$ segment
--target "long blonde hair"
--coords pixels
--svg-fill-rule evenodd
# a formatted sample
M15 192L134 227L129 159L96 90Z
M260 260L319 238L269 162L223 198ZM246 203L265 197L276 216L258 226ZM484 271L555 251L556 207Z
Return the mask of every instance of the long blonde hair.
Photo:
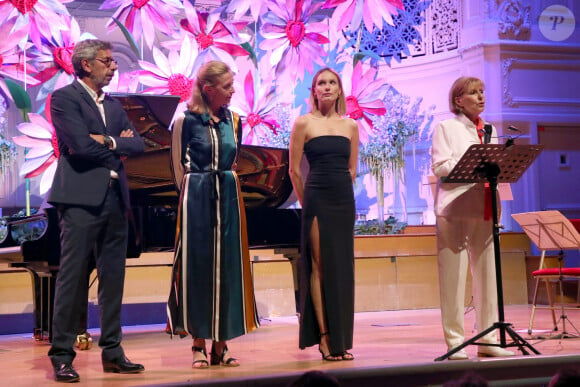
M337 79L340 90L340 94L335 103L335 109L339 115L343 115L347 113L346 100L343 88L342 81L338 73L329 67L326 67L319 70L314 76L312 81L310 97L311 112L315 112L319 111L318 101L315 94L315 89L318 78L323 72L329 72L335 75Z
M210 110L210 102L207 95L204 92L203 88L205 85L214 86L218 81L221 76L227 73L232 73L230 67L226 64L220 61L209 61L202 66L198 72L193 89L191 98L188 104L188 108L192 112L201 114Z

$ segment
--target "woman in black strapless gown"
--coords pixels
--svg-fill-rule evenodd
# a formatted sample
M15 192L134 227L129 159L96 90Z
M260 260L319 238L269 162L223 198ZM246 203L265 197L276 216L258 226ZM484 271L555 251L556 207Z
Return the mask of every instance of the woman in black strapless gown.
M290 147L290 174L295 190L302 205L302 254L299 261L300 321L299 345L301 349L317 344L324 360L353 360L353 355L347 351L352 348L354 311L354 236L355 204L352 184L354 179L358 149L358 136L357 123L341 116L347 110L340 77L332 70L325 67L314 76L311 92L312 111L297 119L292 133ZM299 165L304 154L311 168L304 184Z

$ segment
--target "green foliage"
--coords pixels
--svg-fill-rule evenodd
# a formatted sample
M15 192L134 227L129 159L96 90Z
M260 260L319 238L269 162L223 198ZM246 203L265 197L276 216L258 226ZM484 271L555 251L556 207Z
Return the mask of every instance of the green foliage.
M132 50L139 59L143 59L142 55L132 35L124 25L120 21L113 17L112 18L113 20L122 32L129 44Z
M32 108L30 97L25 89L17 83L10 79L6 78L4 80L9 90L13 100L16 106L21 113L24 120L27 121L28 119L28 113L31 112Z
M256 68L258 67L257 57L255 52L251 45L247 42L244 43L240 45L251 55L249 55Z

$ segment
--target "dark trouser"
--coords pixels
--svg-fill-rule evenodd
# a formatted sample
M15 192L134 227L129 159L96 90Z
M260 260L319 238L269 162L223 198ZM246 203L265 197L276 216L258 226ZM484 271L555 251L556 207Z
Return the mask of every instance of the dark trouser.
M117 184L113 184L109 189L103 205L97 208L93 208L62 205L58 207L61 236L61 252L60 265L56 283L53 319L52 344L48 354L53 363L60 362L72 362L75 356L74 345L78 329L79 317L85 304L81 298L86 296L86 282L91 255L95 252L96 265L99 282L98 291L101 331L99 345L102 349L102 356L106 359L114 359L124 355L121 345L122 336L121 323L121 311L124 282L127 238L127 218Z

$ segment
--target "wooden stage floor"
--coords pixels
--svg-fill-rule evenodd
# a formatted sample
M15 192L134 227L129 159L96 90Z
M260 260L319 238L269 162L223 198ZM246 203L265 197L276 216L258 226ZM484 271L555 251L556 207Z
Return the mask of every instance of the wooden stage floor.
M204 385L270 386L285 386L309 370L321 370L336 376L343 386L389 385L398 386L441 385L447 380L458 377L470 369L481 374L490 381L490 385L543 385L559 368L580 367L580 339L546 339L530 338L527 332L530 307L525 305L505 307L506 320L542 355L523 356L518 350L518 356L508 359L476 358L477 346L471 345L466 348L471 359L464 361L433 361L446 352L440 325L439 309L406 310L358 313L355 317L354 347L352 351L355 356L355 361L323 362L315 346L302 351L297 348L297 317L280 317L262 321L262 326L255 332L230 342L230 350L242 362L239 368L212 367L205 370L192 370L191 337L170 339L161 325L124 327L124 348L130 360L145 364L146 370L143 374L131 375L104 374L101 367L100 350L96 344L90 351L78 351L74 364L81 377L80 385L101 386ZM0 336L0 381L3 386L38 386L52 383L52 369L47 355L48 343L34 342L30 335ZM534 336L542 330L551 330L551 319L548 311L537 311ZM567 310L568 317L576 326L580 326L580 309ZM473 311L466 313L466 327L473 327L474 315ZM93 337L98 335L98 330L92 330ZM467 338L474 336L469 328ZM574 329L568 325L568 333Z

